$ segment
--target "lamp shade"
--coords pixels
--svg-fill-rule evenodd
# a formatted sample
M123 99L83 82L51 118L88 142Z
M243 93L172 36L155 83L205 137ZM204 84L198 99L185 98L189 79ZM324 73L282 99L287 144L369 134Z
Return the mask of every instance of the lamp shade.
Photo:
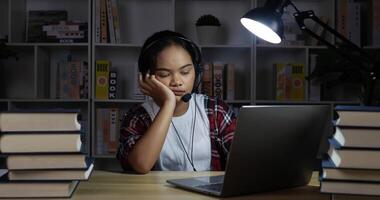
M281 42L281 38L283 38L283 23L281 17L281 13L277 12L273 9L266 7L256 8L251 10L244 15L240 20L243 26L258 37L262 39L271 43L277 44Z

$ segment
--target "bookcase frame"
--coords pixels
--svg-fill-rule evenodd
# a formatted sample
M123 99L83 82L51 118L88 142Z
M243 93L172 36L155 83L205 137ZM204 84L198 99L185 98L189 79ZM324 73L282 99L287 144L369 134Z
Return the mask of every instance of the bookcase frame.
M154 32L165 29L174 30L182 33L198 43L195 25L196 19L203 14L212 14L218 17L221 22L224 40L219 44L199 44L203 55L203 60L207 62L214 62L219 61L236 64L236 99L225 101L236 107L249 104L257 105L270 104L327 104L333 106L337 104L358 104L358 101L311 101L307 98L303 101L276 101L274 97L273 62L299 62L305 65L306 75L310 74L309 65L309 57L311 53L330 50L322 46L273 45L257 44L257 39L240 25L239 19L248 10L264 4L265 0L118 0L119 5L121 40L121 44L95 43L95 0L0 0L0 23L5 25L0 27L0 35L9 35L7 45L20 54L19 62L11 59L1 61L4 67L12 66L7 72L7 85L3 88L7 91L5 97L0 97L0 110L9 110L21 108L49 108L55 107L82 108L82 114L86 116L88 129L88 148L90 154L97 158L115 158L109 154L99 155L95 153L96 123L96 109L117 107L126 110L144 100L136 100L131 98L128 87L131 68L136 66L137 58L142 45L145 39ZM37 8L44 9L67 9L69 19L88 21L88 42L68 44L52 43L24 43L27 15L28 10ZM51 70L51 55L62 50L70 50L89 62L89 98L76 100L70 99L50 99L49 71ZM119 99L101 100L95 98L95 62L99 59L109 59L118 71L120 84L124 87ZM330 16L330 26L335 26L335 5L337 0L294 0L295 5L303 10L314 10L317 16L321 15ZM308 97L309 84L305 81L305 96ZM379 49L374 46L367 49ZM335 38L329 38L332 42Z

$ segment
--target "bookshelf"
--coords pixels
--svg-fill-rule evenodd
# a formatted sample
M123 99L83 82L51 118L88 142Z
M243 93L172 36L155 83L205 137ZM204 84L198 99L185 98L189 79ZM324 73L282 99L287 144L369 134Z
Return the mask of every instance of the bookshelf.
M87 152L90 152L90 116L91 110L90 98L85 98L75 99L67 98L63 99L55 97L56 90L53 78L56 69L57 61L57 55L61 52L70 52L73 59L77 59L90 61L91 57L91 46L89 41L81 43L63 43L27 42L27 30L28 12L34 10L67 10L68 21L75 20L89 23L87 29L91 31L91 0L70 0L66 1L50 0L0 0L0 21L2 25L0 28L0 40L7 36L6 44L13 52L17 53L18 60L12 58L0 60L0 66L2 67L1 76L3 85L0 98L0 110L39 109L37 110L52 109L80 109L81 118L80 121L83 127L83 131L87 133L86 138L86 144ZM90 31L87 37L90 38Z
M81 108L89 130L87 139L89 151L95 158L115 158L114 153L97 153L97 121L96 110L103 108L119 108L122 114L134 105L145 101L133 99L131 84L133 68L137 66L137 59L143 43L146 38L156 31L167 29L180 32L196 42L198 41L195 25L197 18L205 14L212 14L219 18L222 25L221 36L223 40L219 43L213 43L199 44L205 62L217 62L232 63L236 65L235 71L236 75L235 99L226 101L236 107L249 104L358 104L358 100L333 98L322 100L310 100L309 95L309 84L305 81L305 98L301 101L275 101L275 84L273 63L281 63L296 62L305 65L305 75L310 74L310 54L330 54L330 50L323 46L313 45L280 45L276 46L262 43L240 25L240 17L250 9L264 4L266 0L118 0L119 19L120 23L121 43L97 43L95 39L96 35L96 9L95 0L0 0L0 22L7 25L0 27L0 35L8 35L7 45L19 55L19 61L13 59L1 60L6 75L5 80L4 95L0 97L0 110L10 110L18 108L47 108L52 107ZM79 20L88 22L88 41L83 43L27 43L25 39L27 12L34 9L59 10L67 10L69 20ZM56 55L67 50L76 58L88 61L89 80L88 98L80 99L60 99L52 98L53 91L51 86L52 76ZM95 60L111 60L113 69L118 71L118 99L95 99ZM313 9L317 16L326 16L330 19L329 24L335 26L336 0L294 0L295 4L302 10ZM379 47L367 45L366 50L375 52ZM335 42L333 37L327 36L328 40Z

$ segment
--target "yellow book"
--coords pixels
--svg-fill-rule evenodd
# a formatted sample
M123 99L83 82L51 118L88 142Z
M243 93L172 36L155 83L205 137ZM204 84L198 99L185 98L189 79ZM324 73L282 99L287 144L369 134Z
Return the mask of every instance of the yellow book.
M95 93L96 95L96 99L108 99L109 81L109 77L110 65L111 65L110 61L106 60L97 60L96 63L96 89Z
M291 91L290 100L301 101L305 99L305 69L304 64L292 63L291 66Z

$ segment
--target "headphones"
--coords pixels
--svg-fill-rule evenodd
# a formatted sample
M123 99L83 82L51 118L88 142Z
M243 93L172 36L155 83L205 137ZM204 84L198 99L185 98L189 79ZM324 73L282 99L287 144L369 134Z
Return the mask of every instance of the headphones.
M192 93L197 92L197 90L201 81L202 68L201 64L202 60L201 56L201 52L198 46L193 42L182 35L182 34L171 31L165 30L167 31L162 31L155 34L149 38L147 40L143 46L138 59L138 64L139 70L142 74L147 73L144 69L145 68L143 67L148 65L146 57L147 53L155 46L161 42L174 41L182 41L185 45L185 50L187 50L190 55L191 56L195 71L195 79L194 86L192 92Z

